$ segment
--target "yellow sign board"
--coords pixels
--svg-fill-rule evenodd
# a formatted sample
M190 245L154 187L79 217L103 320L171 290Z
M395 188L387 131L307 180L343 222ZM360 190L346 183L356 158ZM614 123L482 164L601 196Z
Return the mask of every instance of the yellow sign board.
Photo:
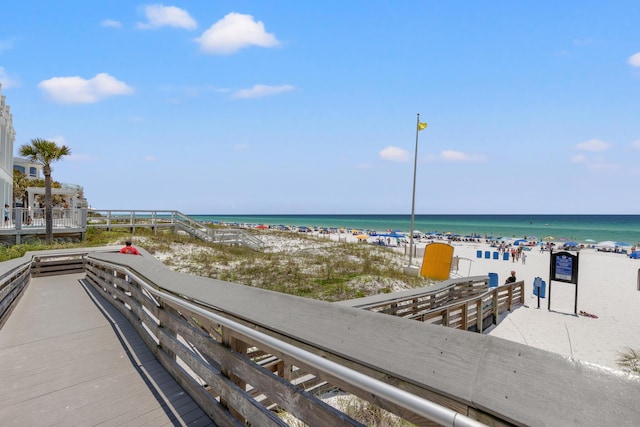
M446 280L449 278L453 256L454 247L444 243L431 243L431 244L426 245L421 270L421 276L425 278L436 280Z

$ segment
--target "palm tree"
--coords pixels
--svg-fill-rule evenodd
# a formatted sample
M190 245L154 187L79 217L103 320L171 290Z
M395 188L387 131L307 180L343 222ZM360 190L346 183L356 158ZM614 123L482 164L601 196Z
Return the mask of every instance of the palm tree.
M72 154L70 148L64 145L58 146L55 142L42 139L32 139L30 143L21 146L19 152L20 155L27 158L33 162L40 162L43 166L43 172L45 179L45 216L46 242L50 244L53 240L52 202L51 189L51 171L52 173L51 163L59 160L64 156Z
M21 171L14 169L13 172L13 196L14 200L21 200L23 208L26 204L25 201L27 200L28 194L27 189L31 183L29 181Z

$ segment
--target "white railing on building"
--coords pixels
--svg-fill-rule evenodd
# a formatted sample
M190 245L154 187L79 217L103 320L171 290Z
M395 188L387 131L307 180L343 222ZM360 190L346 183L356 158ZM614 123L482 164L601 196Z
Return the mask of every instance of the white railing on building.
M1 220L0 229L5 230L34 230L46 228L45 208L21 208L19 207L6 209ZM57 232L60 229L71 229L75 230L80 229L84 230L86 227L86 209L82 208L52 208L52 223L53 227Z

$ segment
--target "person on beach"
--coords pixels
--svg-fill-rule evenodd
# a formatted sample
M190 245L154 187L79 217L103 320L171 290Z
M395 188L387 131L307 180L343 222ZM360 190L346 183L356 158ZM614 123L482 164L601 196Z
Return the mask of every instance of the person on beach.
M506 279L505 284L513 283L516 282L516 272L514 271L510 271L511 275Z
M130 241L126 241L124 247L120 249L119 253L124 254L140 255L139 251L134 247L133 247L131 242Z
M7 204L5 204L3 212L4 214L4 221L5 227L9 222L9 205Z

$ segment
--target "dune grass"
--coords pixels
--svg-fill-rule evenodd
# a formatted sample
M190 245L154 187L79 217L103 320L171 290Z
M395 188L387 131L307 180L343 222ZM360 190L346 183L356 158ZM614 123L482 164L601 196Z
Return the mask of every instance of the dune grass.
M370 245L361 245L334 241L290 233L273 233L272 238L285 238L292 242L284 251L267 247L265 251L258 252L242 247L200 242L187 237L168 234L163 236L158 235L142 244L150 253L167 252L172 253L164 262L170 267L183 272L309 298L332 301L363 297L372 293L391 292L397 287L410 288L429 285L424 279L402 274L402 259L389 249Z
M620 352L619 356L617 360L617 364L621 367L623 371L635 374L640 375L640 351L629 348L624 351Z

